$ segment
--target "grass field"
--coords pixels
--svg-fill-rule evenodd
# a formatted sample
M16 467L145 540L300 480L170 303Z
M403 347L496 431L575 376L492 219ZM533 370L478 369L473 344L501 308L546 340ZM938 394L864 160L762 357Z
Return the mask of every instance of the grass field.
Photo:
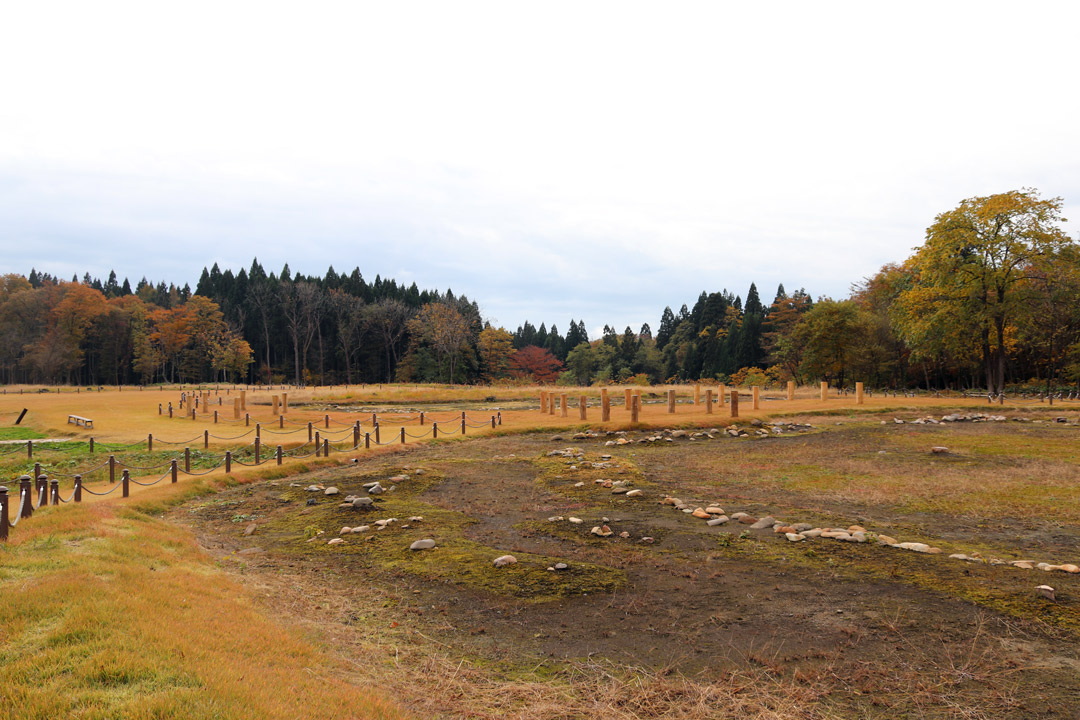
M632 441L656 435L652 428L724 426L733 421L720 406L711 417L690 403L693 388L681 388L675 415L668 415L662 389L644 389L645 407L637 428L617 404L606 427L593 406L588 421L540 413L536 388L389 387L290 393L291 422L350 421L375 411L392 434L391 410L445 417L502 412L502 427L469 429L470 439L412 440L406 445L210 474L73 505L45 508L18 525L0 548L0 704L6 717L331 717L608 718L1073 717L1080 688L1080 576L947 558L950 553L1058 564L1080 561L1079 404L992 407L1011 421L917 426L911 419L954 411L986 412L986 403L952 398L833 398L823 403L808 391L792 402L768 399L757 413L745 402L738 422L770 417L810 423L815 429L784 436L663 441L607 446L615 435L573 440L576 429L627 430ZM213 424L157 415L157 404L180 392L128 389L0 396L0 433L71 440L35 449L35 459L64 473L92 461L85 441L91 436L104 447L196 436ZM733 523L713 528L657 502L666 494L793 522L866 529L942 548L941 556L824 540L795 543ZM377 510L362 516L303 488L314 481L362 494L361 483L403 473L412 478L376 500ZM400 522L326 545L343 527L393 516ZM251 422L274 428L268 393L250 393ZM0 457L0 469L11 479L31 465L21 449ZM646 493L637 503L594 483L620 479ZM131 464L159 462L173 451L128 448ZM416 554L406 548L419 537L433 537L440 549ZM66 424L71 413L94 418L91 432ZM218 439L192 469L235 444ZM519 563L496 571L490 560L512 552ZM1055 586L1056 602L1033 592L1042 582ZM601 539L588 530L609 523L616 535ZM547 455L572 445L584 459ZM23 406L30 409L19 429L9 425ZM579 526L549 516L583 517ZM218 423L234 435L244 425Z

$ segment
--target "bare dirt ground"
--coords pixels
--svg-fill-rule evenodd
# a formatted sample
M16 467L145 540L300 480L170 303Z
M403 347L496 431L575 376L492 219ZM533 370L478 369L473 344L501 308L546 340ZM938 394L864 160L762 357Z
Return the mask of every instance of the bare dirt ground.
M267 611L297 624L341 659L343 676L388 688L419 715L446 717L655 717L1080 718L1080 575L950 559L950 552L1057 564L1080 562L1076 426L980 424L929 427L813 419L820 431L792 436L604 445L608 438L552 441L550 434L517 435L415 446L387 455L360 457L355 466L246 485L180 507L173 513L225 567L256 590ZM937 555L820 539L797 542L734 521L715 527L659 502L666 494L703 506L825 527L854 526L943 548ZM346 494L366 495L361 484L377 479L388 489L365 511L337 507ZM596 480L624 481L643 496L615 494ZM371 528L328 546L342 526ZM340 488L336 497L305 489L311 482ZM411 541L434 538L435 550L409 551ZM510 552L519 562L496 570L491 560ZM1055 602L1034 593L1043 582L1056 588ZM598 538L590 528L607 524L615 534ZM930 456L929 445L951 446L946 456ZM379 530L373 521L392 517L398 520ZM547 453L574 447L569 457Z

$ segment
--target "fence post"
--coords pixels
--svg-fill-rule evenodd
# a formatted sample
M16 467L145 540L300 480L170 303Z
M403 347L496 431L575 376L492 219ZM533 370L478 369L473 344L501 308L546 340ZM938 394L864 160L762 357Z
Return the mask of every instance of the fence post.
M633 394L631 397L631 423L637 423L639 419L641 403L639 395Z
M437 439L438 433L437 422L433 422L432 425L433 439Z
M760 390L759 386L754 385L756 386L752 386L752 401L754 411L759 409L760 394Z
M855 386L856 394L856 404L860 405L864 404L864 382L856 382Z
M95 449L95 442L93 437L89 437L89 451L92 455L93 454Z
M365 439L365 449L370 449L370 433L366 432L364 433Z
M282 446L277 444L276 449L276 461L279 466L282 464L283 457Z
M568 393L560 393L560 399L561 417L568 417Z
M255 464L256 465L260 464L261 444L261 437L256 436L254 444Z
M311 442L313 439L313 426L310 420L307 427L308 431L308 442Z
M669 389L667 395L668 395L667 399L668 411L669 414L675 414L675 389Z
M463 416L460 422L461 422L461 432L463 436L466 434L466 421L463 412Z
M5 486L0 486L0 541L4 541L8 540L9 530L8 497L8 488Z
M34 467L33 477L36 480L41 477L42 473L41 470L41 466L40 462L35 462Z
M330 451L329 439L324 437L323 442L323 457L329 457Z
M321 439L320 432L316 430L314 439L315 451L315 457L320 457L321 453Z
M148 453L152 452L153 450L153 438L152 434L148 434Z
M208 449L208 447L209 435L208 430L204 430L204 449Z
M20 478L20 497L25 496L25 502L22 502L22 512L19 518L26 518L32 516L33 510L31 479L29 475L22 475Z
M281 411L282 415L286 414L288 410L288 395L287 391L282 393L282 398Z
M108 462L109 468L109 481L110 485L115 484L115 456L110 454Z
M50 480L50 487L51 505L60 505L59 492L59 483L58 479L54 478Z
M713 392L711 388L706 390L706 414L713 414Z
M192 406L191 413L191 419L196 422L197 418L196 413L196 409Z
M74 502L81 502L82 496L82 475L75 475L74 478L74 497L73 495Z
M184 453L185 473L190 473L190 448L185 446Z
M176 483L178 478L178 471L177 462L175 458L173 458L170 463L171 481L172 483Z
M601 418L602 422L606 422L610 421L610 400L607 388L603 388L601 391Z
M122 497L129 497L129 484L130 480L129 473L128 469L125 468L122 472Z
M502 425L501 411L497 411L497 415L498 425Z
M587 398L584 394L579 397L579 419L583 421L587 420Z
M424 421L425 415L423 411L421 411L419 415L420 425L420 426L424 426Z
M28 459L32 459L33 455L33 444L32 440L28 440L27 443Z
M739 392L736 390L732 390L730 394L730 417L735 418L739 417L738 407L739 401Z
M400 441L403 446L406 442L406 435L404 425L400 430Z
M232 457L231 452L227 450L225 454L225 470L226 474L230 474L231 472Z
M245 426L250 426L250 415L249 413L245 413Z
M359 421L356 421L353 427L353 437L354 443L353 447L355 448L359 446L359 436L360 432Z
M378 425L377 414L373 412L372 415L372 423L373 427Z
M38 494L37 505L40 506L48 506L48 478L44 475L39 475L36 480L36 484L35 488Z
M377 422L374 426L376 445L381 444L380 433L380 428ZM316 433L316 437L318 437L318 433Z

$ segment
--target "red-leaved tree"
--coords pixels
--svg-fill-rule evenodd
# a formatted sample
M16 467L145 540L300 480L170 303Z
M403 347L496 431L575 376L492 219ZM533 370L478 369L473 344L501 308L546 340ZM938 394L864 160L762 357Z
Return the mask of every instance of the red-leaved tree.
M565 366L549 351L533 345L529 345L514 352L509 358L510 373L517 378L531 377L537 382L542 384L554 382Z

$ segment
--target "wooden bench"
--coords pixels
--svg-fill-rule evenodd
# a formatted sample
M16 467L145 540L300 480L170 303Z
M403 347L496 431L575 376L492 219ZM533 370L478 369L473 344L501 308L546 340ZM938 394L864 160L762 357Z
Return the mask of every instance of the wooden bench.
M70 424L74 424L78 426L93 429L93 420L91 419L75 415L69 415L68 422Z

